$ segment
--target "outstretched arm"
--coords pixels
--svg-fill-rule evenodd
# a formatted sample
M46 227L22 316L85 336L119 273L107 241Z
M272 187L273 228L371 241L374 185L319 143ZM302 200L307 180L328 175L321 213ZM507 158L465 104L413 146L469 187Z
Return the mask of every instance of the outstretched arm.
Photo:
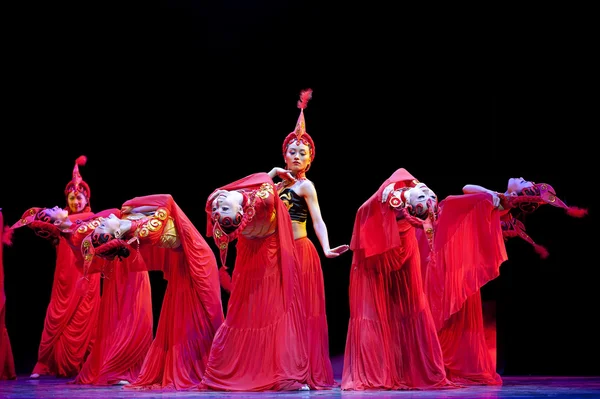
M347 251L350 247L347 245L342 245L331 249L329 242L327 228L325 223L322 217L315 187L311 182L307 181L303 185L302 189L312 220L314 230L322 247L324 253L327 258L331 258L336 257Z
M494 191L488 189L482 186L470 184L468 184L463 187L463 193L467 194L482 193L486 193L492 196L492 200L494 207L498 208L501 210L505 209L500 205L500 198L498 193Z

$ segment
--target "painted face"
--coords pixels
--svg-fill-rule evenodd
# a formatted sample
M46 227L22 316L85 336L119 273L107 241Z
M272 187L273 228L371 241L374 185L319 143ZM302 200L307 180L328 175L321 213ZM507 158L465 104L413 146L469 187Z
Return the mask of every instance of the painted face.
M420 188L414 187L409 190L407 196L407 201L412 207L413 213L419 216L425 215L428 211L429 207L430 197Z
M239 224L243 214L242 202L243 198L242 194L236 191L231 191L229 192L224 192L217 196L212 203L212 217L214 221L215 217L223 229L232 229Z
M67 201L69 209L72 214L81 213L84 209L88 203L87 199L83 193L79 192L70 192L67 197Z
M68 219L68 211L64 210L64 209L57 206L54 206L56 207L46 209L46 213L50 218L52 223L56 225L60 225Z
M437 205L437 200L438 202L437 196L434 191L429 188L426 184L422 183L418 183L415 187L421 189L430 201L432 205Z
M94 233L102 236L107 235L114 237L118 231L120 233L120 219L115 216L114 214L110 214L107 218L102 219L99 226L97 226Z
M54 224L60 228L67 228L71 225L71 221L68 217L68 212L62 208L56 206L52 208L46 208L35 217L39 220Z
M532 181L527 181L521 177L519 178L509 178L507 188L506 195L517 196L525 188L533 187L535 183L531 182Z
M287 168L293 172L304 171L309 167L310 163L310 147L295 140L292 140L288 146L285 156L285 160Z

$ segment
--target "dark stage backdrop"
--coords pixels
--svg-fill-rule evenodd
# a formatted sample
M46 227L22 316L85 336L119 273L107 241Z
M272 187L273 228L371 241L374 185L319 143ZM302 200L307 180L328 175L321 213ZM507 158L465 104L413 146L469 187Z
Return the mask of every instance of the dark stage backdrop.
M560 209L544 206L527 220L529 234L551 251L548 260L540 260L529 245L515 238L507 244L510 260L501 267L501 277L484 288L483 297L497 302L499 370L508 374L600 375L598 333L598 265L593 201L595 178L590 169L598 153L592 139L597 130L596 92L589 88L593 51L588 47L591 28L558 12L549 19L532 12L496 25L482 17L482 24L426 14L395 14L381 10L360 9L350 17L310 2L262 1L200 6L187 2L165 2L132 9L17 11L10 15L11 34L4 54L3 117L0 187L0 203L7 223L14 224L28 207L65 205L63 192L76 158L84 153L89 161L80 171L92 190L93 211L114 207L135 196L169 192L204 236L205 228L204 202L214 188L255 172L282 165L281 142L294 127L299 111L295 106L300 90L311 86L315 93L305 113L307 129L316 142L316 157L308 176L315 184L332 246L349 244L356 210L396 168L404 167L435 190L440 198L461 192L462 185L473 182L502 192L510 176L551 183L566 203L591 208L586 219L571 219ZM7 324L19 373L30 373L35 361L54 272L54 249L27 229L20 229L5 254ZM331 354L343 354L348 318L348 279L352 253L333 259L323 258ZM158 318L165 282L153 273L155 314ZM318 242L311 228L310 238Z

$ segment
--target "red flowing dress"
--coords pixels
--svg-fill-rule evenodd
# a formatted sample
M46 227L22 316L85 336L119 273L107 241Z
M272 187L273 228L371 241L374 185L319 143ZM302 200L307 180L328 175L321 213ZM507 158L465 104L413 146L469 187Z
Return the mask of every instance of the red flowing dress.
M425 290L428 298L443 352L445 365L448 378L454 382L466 385L501 385L502 381L496 370L495 360L488 348L482 310L481 287L498 276L500 266L507 258L500 220L500 211L493 207L491 195L484 193L451 196L439 203L439 216L435 227L434 244L434 253L426 257Z
M295 246L290 217L285 206L276 193L272 180L266 173L257 173L220 188L224 190L240 190L255 198L254 216L239 235L236 247L236 258L232 278L232 288L225 320L215 336L203 382L208 389L226 391L261 391L296 390L309 383L309 362L307 344L306 318L300 284L300 268L295 252ZM208 236L212 235L211 204L207 204Z
M47 308L42 335L38 351L38 359L31 374L52 375L60 377L72 377L78 374L84 362L91 351L95 338L98 317L100 306L100 276L96 274L89 277L89 289L86 296L81 296L77 291L77 285L82 276L82 268L77 266L76 256L71 249L65 238L61 237L56 249L56 264L50 302ZM89 213L72 214L68 217L73 221L89 217L93 214Z
M332 366L330 358L328 328L326 312L324 280L320 257L314 243L307 237L295 239L295 248L301 268L301 285L307 319L306 324L307 328L309 357L310 379L311 385L319 389L328 389L339 385L334 379ZM279 191L279 196L286 206L294 223L306 223L309 211L305 200L296 194L293 190L288 188Z
M73 382L77 384L111 385L124 381L133 382L138 375L144 359L151 344L153 321L150 282L148 273L142 259L133 255L120 261L116 259L109 261L96 257L86 275L86 278L103 275L103 287L96 334L96 341L89 356ZM76 256L81 257L81 242L100 224L99 217L106 217L112 213L120 217L119 209L109 209L96 214L94 218L86 220L68 237L71 249ZM89 295L90 288L86 282L84 290L80 286L79 294ZM83 264L82 258L79 264Z
M384 189L391 183L403 183L407 186L413 186L417 181L404 169L399 169L360 207L357 213L350 247L353 251L349 291L350 317L346 343L342 384L342 390L396 389L440 389L457 387L447 379L440 345L428 302L423 289L421 270L421 257L414 227L405 219L396 220L396 211L381 200Z
M162 271L167 283L155 338L152 342L138 377L133 384L125 387L133 389L168 389L185 390L199 387L204 376L213 339L224 318L217 264L214 252L189 219L170 195L161 194L134 198L124 203L123 207L157 206L157 210L138 225L136 235L140 240L139 252L149 270Z

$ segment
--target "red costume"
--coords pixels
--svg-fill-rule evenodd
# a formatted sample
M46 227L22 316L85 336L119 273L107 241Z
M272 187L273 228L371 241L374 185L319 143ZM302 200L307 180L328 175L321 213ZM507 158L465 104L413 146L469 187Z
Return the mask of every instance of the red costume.
M357 213L350 247L354 251L351 271L349 295L350 305L350 318L347 336L342 383L343 390L390 389L435 389L457 387L446 378L441 349L427 299L423 290L419 249L415 233L414 221L409 217L397 218L397 211L390 206L392 200L382 204L382 193L390 183L395 183L395 188L413 187L417 182L405 169L399 169L383 184L375 194L360 207Z
M306 323L308 338L309 364L311 385L319 389L331 388L338 385L334 379L329 350L328 324L326 314L324 281L320 258L313 242L307 237L295 240L296 251L301 269L301 278L300 282L304 299L304 303L307 319ZM312 95L312 90L308 89L302 92L298 106L301 110L295 129L285 139L282 147L284 158L289 144L295 141L298 145L305 144L310 148L310 159L312 164L315 154L315 148L313 140L306 131L305 122L303 111ZM289 212L293 222L305 223L309 212L305 199L300 197L291 189L278 188L279 195Z
M133 257L125 259L121 262L117 260L105 260L98 257L86 263L81 250L82 244L100 223L101 218L106 217L110 214L120 215L119 209L109 209L94 215L86 213L87 219L75 221L70 217L75 222L69 231L61 231L54 225L45 221L41 221L39 215L44 211L34 207L25 213L20 221L13 228L28 225L39 235L52 239L61 239L76 261L80 278L76 283L75 294L84 300L95 290L94 283L100 276L104 277L102 297L99 306L99 312L95 335L96 339L91 352L73 382L79 384L110 385L125 381L133 381L138 375L152 340L152 327L153 323L150 284L149 277L142 259Z
M482 286L499 275L499 268L507 258L500 223L500 213L493 205L491 196L485 193L448 196L439 205L440 212L435 228L433 253L427 253L425 276L425 291L428 298L443 352L447 376L451 381L467 385L501 385L502 381L496 370L495 359L490 352L486 340L480 290Z
M212 208L211 198L207 204L208 224L207 235L214 237L224 263L229 242L237 238L237 253L232 279L232 286L226 318L215 336L203 382L208 389L230 391L297 390L309 381L309 376L306 328L306 316L304 312L300 280L299 264L295 255L293 234L289 215L284 205L275 192L271 178L265 173L257 173L220 188L231 191L236 190L244 193L244 212L237 229L228 234L211 218Z
M130 231L139 241L139 256L143 259L149 270L161 270L168 283L164 296L156 334L138 377L128 388L137 389L147 388L184 390L199 387L204 374L214 336L224 319L216 258L211 248L170 195L152 195L141 197L137 197L124 203L123 207L153 206L158 208L152 215L134 221L135 227Z
M491 195L484 193L450 196L440 203L440 212L435 229L434 250L430 257L426 270L425 287L442 346L447 374L452 381L468 385L501 385L502 381L496 370L495 359L487 346L482 310L480 288L498 276L500 266L507 258L503 237L519 236L532 244L542 257L549 255L546 249L534 242L525 232L524 224L517 218L536 209L541 204L547 203L566 209L569 215L581 217L587 210L567 206L559 199L551 186L544 183L526 188L517 196L502 197L503 208L511 210L503 212L494 207Z
M6 308L6 298L4 290L3 245L10 245L10 237L12 233L11 229L4 228L3 214L0 209L0 380L11 380L16 379L16 375L13 356L9 337L5 322Z
M82 277L81 269L76 266L75 256L65 240L61 238L56 248L56 265L50 301L47 310L40 344L38 352L38 360L31 374L48 375L55 375L59 377L71 377L77 375L92 348L100 304L100 279L99 275L90 276L88 296L82 297L76 292L77 281ZM82 214L75 214L73 218L80 218L91 212L89 202L91 192L86 182L82 180L79 170L79 166L84 165L87 159L84 155L77 159L73 170L72 179L65 188L66 198L71 192L82 193L86 198L88 203ZM71 213L68 205L65 209Z

